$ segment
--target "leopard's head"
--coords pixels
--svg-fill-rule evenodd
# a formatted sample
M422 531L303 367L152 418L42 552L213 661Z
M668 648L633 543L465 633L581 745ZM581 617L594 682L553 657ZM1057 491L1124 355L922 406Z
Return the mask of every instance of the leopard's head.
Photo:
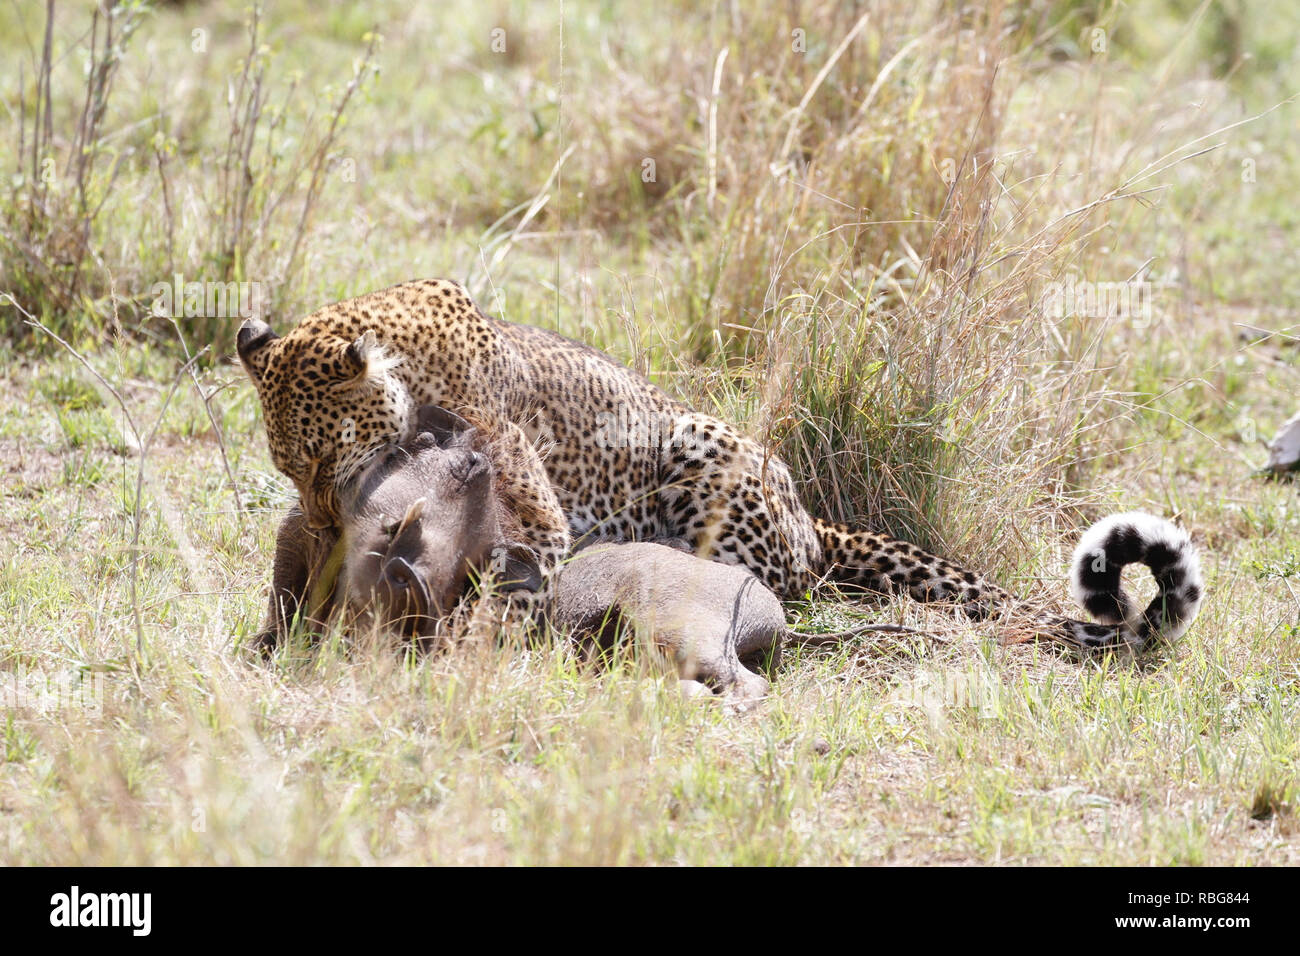
M406 440L413 426L414 408L407 386L396 371L402 359L391 355L369 330L352 341L302 326L280 338L266 323L251 318L241 327L237 339L238 356L256 388L262 405L271 458L276 467L295 482L309 525L319 528L337 524L339 487L354 478L386 444Z

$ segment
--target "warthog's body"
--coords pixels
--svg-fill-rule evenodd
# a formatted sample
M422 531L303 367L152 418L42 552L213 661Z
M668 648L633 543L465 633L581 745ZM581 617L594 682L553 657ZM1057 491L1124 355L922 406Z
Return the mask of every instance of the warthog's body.
M821 634L797 634L788 628L782 604L775 594L745 568L708 561L687 551L684 542L597 543L581 551L563 565L555 590L551 618L554 625L607 650L630 633L638 637L642 645L674 664L686 690L696 690L700 686L743 703L753 703L766 695L769 683L755 670L763 665L774 666L787 643L816 644L837 643L865 631L908 632L907 628L871 624L848 630Z
M636 635L642 646L675 665L679 679L704 685L714 691L751 702L767 695L768 682L755 671L767 657L777 658L788 631L782 607L775 594L746 569L711 562L662 543L597 543L577 553L561 569L552 606L552 622L557 627L594 642L601 650L610 650L625 636Z

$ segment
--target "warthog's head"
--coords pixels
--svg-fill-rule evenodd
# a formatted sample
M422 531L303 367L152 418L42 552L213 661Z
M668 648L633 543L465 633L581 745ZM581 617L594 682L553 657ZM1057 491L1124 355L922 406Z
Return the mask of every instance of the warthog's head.
M509 522L494 493L494 468L481 433L460 417L435 405L419 408L415 438L385 447L341 496L341 521L345 553L339 583L353 611L408 635L431 636L440 620L450 613L490 566L497 572L494 586L502 590L537 590L542 583L536 555L526 547L510 540L503 525Z

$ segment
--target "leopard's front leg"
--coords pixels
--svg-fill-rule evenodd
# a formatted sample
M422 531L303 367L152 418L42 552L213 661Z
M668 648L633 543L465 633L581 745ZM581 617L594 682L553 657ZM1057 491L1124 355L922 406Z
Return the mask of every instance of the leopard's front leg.
M525 634L542 624L550 606L555 580L571 545L569 523L546 472L541 455L519 427L508 422L498 428L487 450L495 470L495 492L501 508L505 543L496 550L479 599L472 612L469 626L471 634L504 632L512 634Z

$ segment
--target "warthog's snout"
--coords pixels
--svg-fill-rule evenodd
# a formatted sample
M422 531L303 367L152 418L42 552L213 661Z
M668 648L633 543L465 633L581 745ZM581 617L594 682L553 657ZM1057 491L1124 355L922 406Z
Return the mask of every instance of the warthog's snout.
M452 462L450 466L451 476L463 487L469 485L473 482L480 481L486 484L490 478L487 457L477 451L469 451L466 455Z

